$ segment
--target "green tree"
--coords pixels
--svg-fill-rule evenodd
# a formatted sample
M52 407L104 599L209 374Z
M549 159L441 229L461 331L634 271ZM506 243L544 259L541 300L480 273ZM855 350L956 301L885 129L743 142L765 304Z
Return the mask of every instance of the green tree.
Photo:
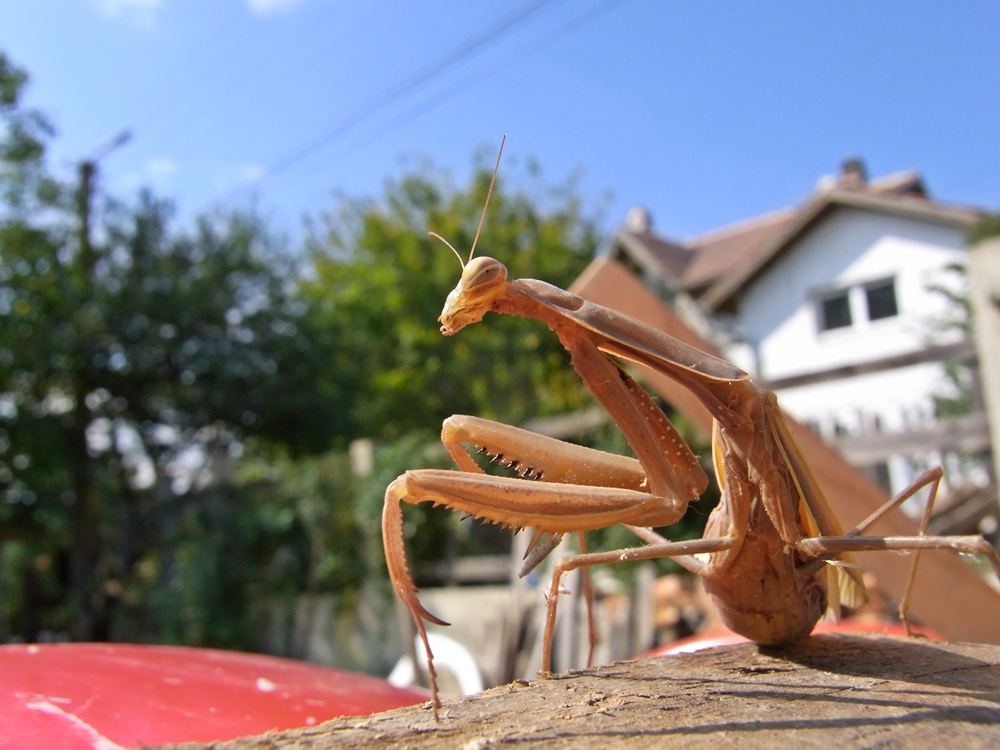
M324 404L311 403L309 368L315 349L299 321L305 308L295 298L295 265L256 217L240 213L201 219L190 233L171 229L169 204L144 193L130 206L105 200L95 218L89 216L91 166L76 195L45 175L44 145L51 132L43 118L17 108L27 75L0 56L0 92L5 129L0 147L5 204L0 226L0 527L13 544L5 546L4 611L22 638L34 639L41 629L68 631L77 639L105 639L120 630L124 610L144 611L147 628L125 627L132 638L159 636L150 608L171 585L182 561L176 554L185 533L254 548L253 533L239 530L245 520L234 510L239 500L221 489L244 436L255 435L299 449L328 428L323 424ZM227 550L220 549L213 560L219 566Z
M476 232L493 170L481 164L466 188L456 188L445 178L430 172L408 174L389 184L381 201L342 200L337 210L327 213L308 243L314 271L302 291L310 306L310 323L336 354L324 379L326 392L342 386L357 394L345 400L351 410L344 415L349 436L376 438L375 472L357 494L360 523L377 539L377 521L386 484L406 469L427 467L454 468L450 459L437 442L441 421L454 413L474 414L517 426L534 417L561 414L595 404L557 338L543 323L496 314L450 338L441 335L437 319L446 297L457 282L461 271L454 254L427 232L433 230L467 253ZM502 176L495 187L476 252L503 261L512 277L536 277L567 289L591 261L601 239L594 219L587 215L571 183L540 193L508 189ZM421 565L461 551L484 551L476 525L458 524L460 515L423 504L407 512L410 560L419 579ZM629 452L618 430L611 426L595 435L580 436L581 441L600 448ZM627 534L595 533L595 548L635 543ZM705 524L703 516L670 531L697 536ZM377 542L369 564L372 572L384 565Z
M1000 212L986 214L982 217L979 222L970 229L968 233L967 240L968 244L972 245L988 238L1000 235Z
M451 188L445 179L425 174L411 174L389 185L382 202L345 200L336 212L327 213L309 242L314 278L303 287L303 296L310 301L312 325L337 346L324 346L338 352L328 371L329 390L346 386L358 394L349 401L346 435L393 439L414 431L434 431L450 413L471 413L516 424L535 416L565 412L583 406L589 399L556 337L541 324L507 316L491 317L487 324L471 327L452 339L440 335L437 319L445 298L461 276L457 259L442 243L427 236L432 229L460 248L471 247L492 172L480 167L467 190ZM562 286L569 286L592 258L601 238L594 221L584 215L570 185L540 197L507 190L502 178L495 188L477 251L504 261L513 277L535 276Z
M493 171L481 164L466 187L456 189L447 178L430 170L408 174L388 184L382 200L342 199L336 209L323 215L307 243L313 272L301 291L310 306L310 324L325 343L322 350L336 352L320 387L326 393L350 393L342 419L346 437L376 439L376 471L358 492L358 515L374 544L367 557L372 575L384 567L377 522L386 483L407 468L453 466L437 442L441 421L454 413L469 413L518 425L530 418L575 410L593 402L556 337L542 323L506 316L494 316L452 338L441 336L437 319L447 294L457 283L462 269L450 249L427 234L433 230L467 253L475 235ZM571 184L537 193L508 189L502 176L494 189L477 251L505 262L513 278L535 276L565 287L570 285L592 259L601 239L595 221L585 214ZM456 552L468 540L466 527L459 527L454 513L422 507L410 514L411 556L416 567Z
M0 142L0 210L6 216L22 216L40 207L55 204L60 198L59 186L44 170L45 143L54 133L54 128L44 114L37 110L23 108L21 101L28 78L26 71L12 63L0 49L0 124L3 130Z

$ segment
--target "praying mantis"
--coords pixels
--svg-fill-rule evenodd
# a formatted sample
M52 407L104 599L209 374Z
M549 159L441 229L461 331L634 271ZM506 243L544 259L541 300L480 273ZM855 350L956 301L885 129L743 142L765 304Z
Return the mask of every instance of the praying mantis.
M445 420L441 439L460 471L416 470L401 474L386 490L383 514L383 540L393 588L410 612L427 651L436 718L440 702L424 621L447 625L420 605L405 559L401 503L430 502L511 527L536 529L526 569L549 553L554 545L534 545L542 535L580 534L581 552L556 562L548 594L541 674L548 674L561 578L567 571L613 562L670 557L701 578L724 623L732 630L762 645L788 644L807 636L825 612L837 617L841 605L857 608L868 598L859 569L849 560L851 552L881 550L916 552L899 610L904 625L921 549L944 549L985 555L1000 577L1000 557L982 536L925 536L943 471L931 469L851 530L843 532L774 397L736 366L698 350L625 315L536 279L508 280L505 266L491 257L473 257L479 230L457 286L448 296L439 319L442 333L451 336L492 312L536 319L550 326L571 356L574 368L626 437L636 459L585 448L477 417L456 415ZM722 495L700 539L671 542L650 529L676 523L709 482L697 460L662 411L617 361L644 364L680 382L704 404L713 417L713 466ZM893 537L865 536L869 527L923 488L930 489L918 536ZM623 523L645 544L633 548L587 554L582 532ZM463 445L472 444L516 471L517 477L487 476Z

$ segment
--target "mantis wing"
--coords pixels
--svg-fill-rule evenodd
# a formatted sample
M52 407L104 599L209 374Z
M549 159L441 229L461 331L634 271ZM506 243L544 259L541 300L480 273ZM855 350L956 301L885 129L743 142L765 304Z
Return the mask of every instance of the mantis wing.
M795 483L799 496L798 512L806 536L843 536L844 532L828 503L816 479L772 394L767 412L772 435L783 456ZM835 606L832 592L837 591L840 604L854 609L869 601L861 573L856 567L850 567L852 561L845 553L839 556L847 566L827 565L828 588L831 593L830 602L831 609Z

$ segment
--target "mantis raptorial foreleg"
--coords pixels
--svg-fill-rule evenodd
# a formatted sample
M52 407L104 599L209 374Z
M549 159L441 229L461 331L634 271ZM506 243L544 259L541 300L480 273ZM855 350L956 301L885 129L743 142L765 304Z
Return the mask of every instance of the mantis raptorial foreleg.
M424 621L447 625L420 605L406 562L403 544L401 503L433 502L478 518L517 528L530 527L541 533L560 534L603 528L621 522L642 526L663 526L676 522L708 480L671 424L645 399L623 402L624 410L642 411L634 417L637 424L652 418L664 440L674 440L683 459L683 483L673 476L661 478L660 484L670 494L654 495L647 488L651 483L640 461L567 443L475 417L455 415L444 422L442 440L461 471L415 470L401 476L387 487L383 512L383 537L390 576L397 594L410 611L432 662ZM513 470L521 472L522 478L486 475L463 445L475 445ZM612 384L617 388L637 387L624 372L617 373ZM429 672L437 708L436 676L431 662ZM678 485L685 494L674 494Z
M442 442L456 464L464 472L485 474L464 446L473 444L479 453L488 455L491 463L499 464L516 473L520 478L577 485L604 486L643 491L647 481L641 463L635 459L588 448L482 418L464 415L454 415L443 422L441 438Z

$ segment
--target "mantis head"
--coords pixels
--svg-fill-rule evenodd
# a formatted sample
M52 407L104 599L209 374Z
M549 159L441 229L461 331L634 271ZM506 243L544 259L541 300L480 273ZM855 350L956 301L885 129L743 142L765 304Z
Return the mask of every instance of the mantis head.
M469 255L468 262L463 261L461 254L444 238L432 231L429 235L442 241L455 253L463 267L463 273L457 286L448 296L439 319L443 335L452 335L471 323L479 322L486 312L490 310L494 301L504 293L507 270L503 264L493 258L485 257L473 258L495 182L506 136L504 136L476 233Z
M468 325L480 321L486 312L491 309L494 301L505 293L507 270L503 264L491 257L478 257L465 264L462 276L458 284L448 296L439 319L443 335L452 335Z

